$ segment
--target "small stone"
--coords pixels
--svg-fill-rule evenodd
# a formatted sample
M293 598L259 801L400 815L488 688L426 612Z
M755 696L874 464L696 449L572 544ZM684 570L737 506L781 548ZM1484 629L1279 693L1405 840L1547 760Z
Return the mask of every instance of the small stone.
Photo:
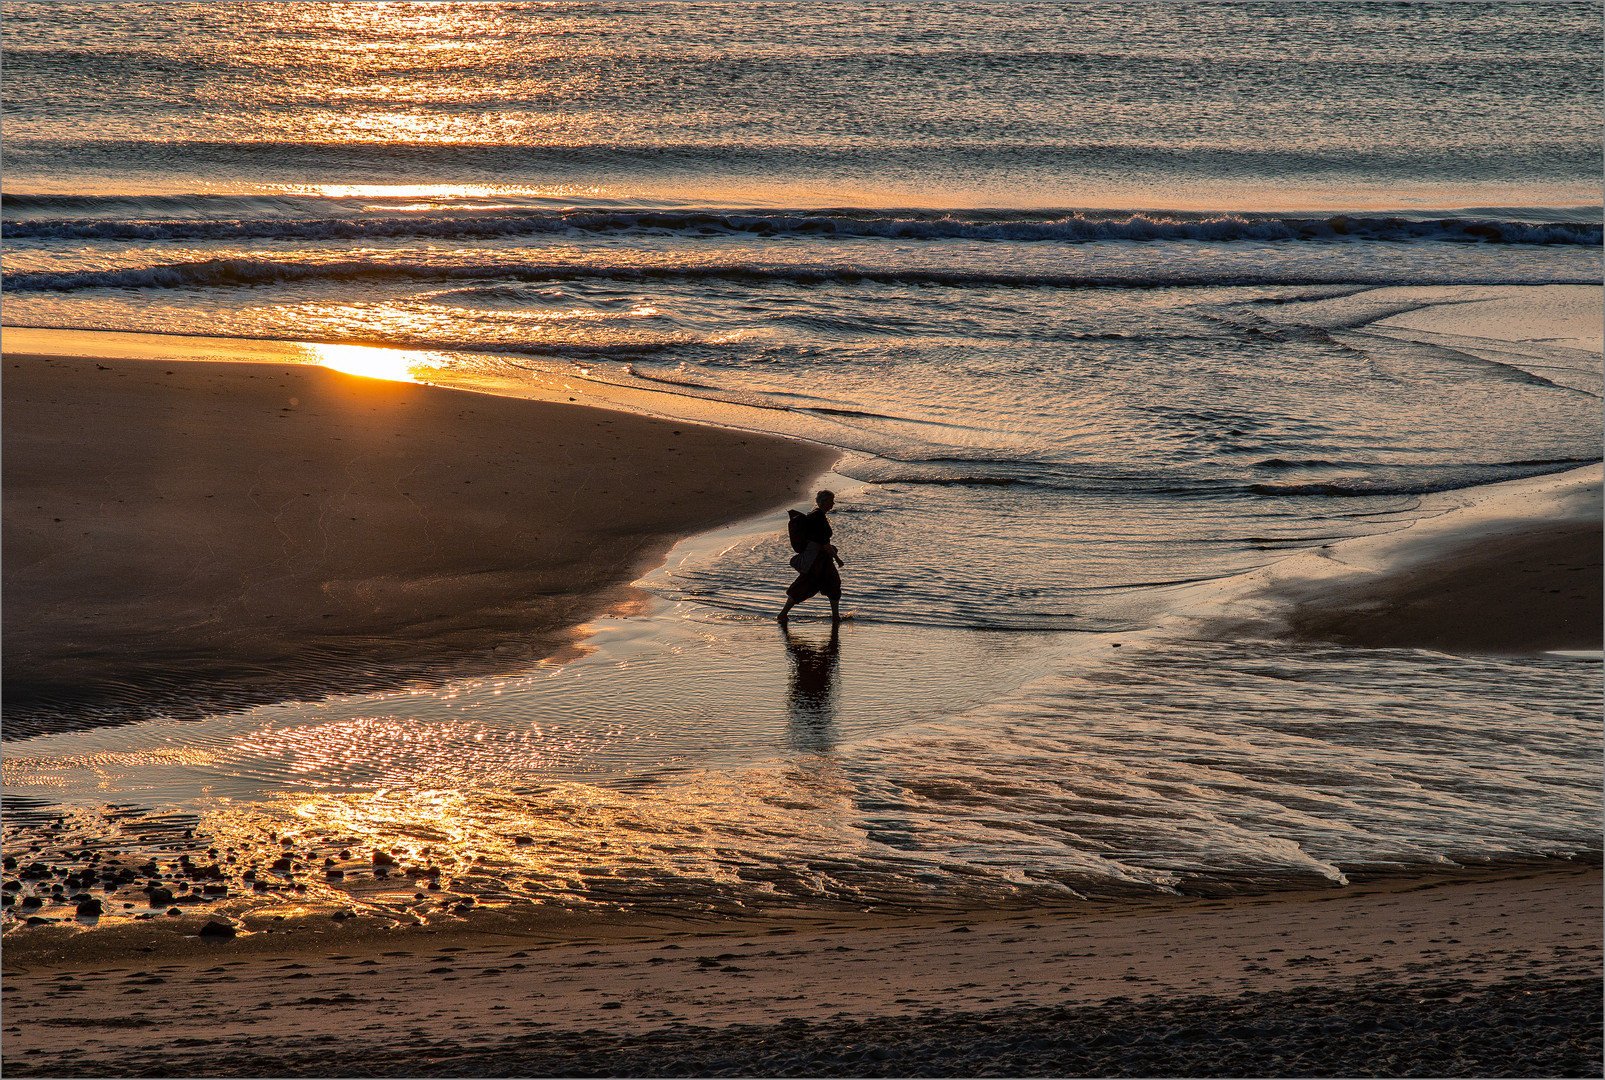
M533 836L523 835L519 835L514 838L517 845L522 846L533 844L535 842Z
M183 913L182 909L177 907L171 907L164 913L168 916L181 916Z
M213 920L205 924L198 932L200 937L233 938L237 933L236 927L228 923Z
M76 906L76 913L81 916L100 916L103 910L101 899L91 897L79 901Z
M396 865L396 860L389 854L381 850L375 849L372 856L372 864L376 867L387 867Z
M168 906L174 903L175 895L171 890L164 887L154 887L149 890L149 906L153 908Z
M29 910L36 909L43 905L43 900L36 896L29 896L22 899L21 904L22 908Z

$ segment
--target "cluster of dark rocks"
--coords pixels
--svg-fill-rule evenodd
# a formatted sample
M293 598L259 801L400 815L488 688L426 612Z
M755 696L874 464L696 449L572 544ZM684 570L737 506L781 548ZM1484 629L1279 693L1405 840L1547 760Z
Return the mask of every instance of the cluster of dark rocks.
M58 850L51 862L43 861L43 842L33 843L26 852L2 857L6 878L0 882L0 911L29 925L44 925L75 917L91 920L110 913L138 919L183 915L187 907L210 904L244 894L306 895L308 878L319 873L329 884L340 885L356 870L381 880L395 873L417 881L430 891L441 891L443 868L432 863L404 866L395 853L376 848L365 856L354 856L352 849L301 850L295 839L269 832L263 839L278 851L207 847L186 830L181 841L160 852L163 862L148 853L125 855L117 850ZM461 913L474 905L472 897L451 897L440 906Z
M177 855L177 862L164 867L148 855L141 862L128 864L117 861L118 851L61 852L58 861L47 863L36 858L24 864L18 856L5 855L0 866L16 875L0 883L0 908L18 908L33 925L57 920L33 914L48 904L59 907L70 905L77 916L101 916L119 902L123 911L145 907L181 914L183 906L208 903L230 896L231 871L217 861L220 854L214 847L207 852L211 862L198 862L188 852ZM145 903L125 898L131 893L145 893ZM232 863L236 857L231 853L223 858ZM149 912L135 917L154 917Z

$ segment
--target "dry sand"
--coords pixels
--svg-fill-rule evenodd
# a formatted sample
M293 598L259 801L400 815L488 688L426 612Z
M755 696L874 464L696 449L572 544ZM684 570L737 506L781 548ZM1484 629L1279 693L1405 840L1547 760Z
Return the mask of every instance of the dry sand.
M546 925L496 926L494 912L460 930L379 927L376 920L303 915L249 921L260 932L216 942L194 937L203 916L85 935L52 928L11 940L6 950L4 1064L10 1075L587 1075L741 1074L974 1075L1007 1064L1005 1074L1391 1073L1408 1060L1429 1075L1598 1075L1602 881L1597 865L1541 872L1509 870L1365 883L1313 893L1103 909L999 912L901 921L878 915L777 912L758 922L695 923L554 915ZM1514 1015L1521 1024L1500 1032L1473 1026Z
M86 723L383 687L410 678L522 665L570 640L573 627L606 607L631 602L625 584L685 535L757 514L795 495L836 456L816 445L563 403L533 402L347 375L314 366L6 355L4 362L4 667L7 738L26 734L66 704Z

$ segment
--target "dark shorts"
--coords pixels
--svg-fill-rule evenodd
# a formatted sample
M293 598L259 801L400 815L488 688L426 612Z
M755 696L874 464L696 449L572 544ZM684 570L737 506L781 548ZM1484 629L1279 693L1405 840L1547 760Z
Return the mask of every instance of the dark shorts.
M794 601L799 602L806 600L817 594L822 594L833 600L839 600L841 593L841 578L834 564L827 558L822 560L823 565L804 574L800 574L786 590L787 595Z

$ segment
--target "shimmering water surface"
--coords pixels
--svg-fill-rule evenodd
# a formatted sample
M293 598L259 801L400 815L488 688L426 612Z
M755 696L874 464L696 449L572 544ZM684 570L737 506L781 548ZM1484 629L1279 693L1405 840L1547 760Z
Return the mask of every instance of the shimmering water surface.
M238 904L297 894L439 917L442 895L544 901L737 910L765 903L950 904L1336 883L1354 871L1599 851L1599 664L1588 657L1500 659L1163 640L1152 631L1179 583L1230 577L1312 546L1409 525L1427 493L1570 469L1600 459L1599 347L1550 319L1496 341L1377 324L1402 312L1480 301L1598 305L1600 4L1408 6L1014 5L6 5L2 270L6 325L309 341L313 362L362 363L365 344L403 348L432 381L519 393L556 382L587 399L819 440L840 448L838 525L854 618L836 638L805 617L785 636L768 620L786 576L778 516L686 543L642 585L657 597L648 614L598 620L587 654L502 678L6 742L7 852L161 854L201 841L263 872ZM371 873L375 846L421 873ZM287 838L301 863L266 869Z

